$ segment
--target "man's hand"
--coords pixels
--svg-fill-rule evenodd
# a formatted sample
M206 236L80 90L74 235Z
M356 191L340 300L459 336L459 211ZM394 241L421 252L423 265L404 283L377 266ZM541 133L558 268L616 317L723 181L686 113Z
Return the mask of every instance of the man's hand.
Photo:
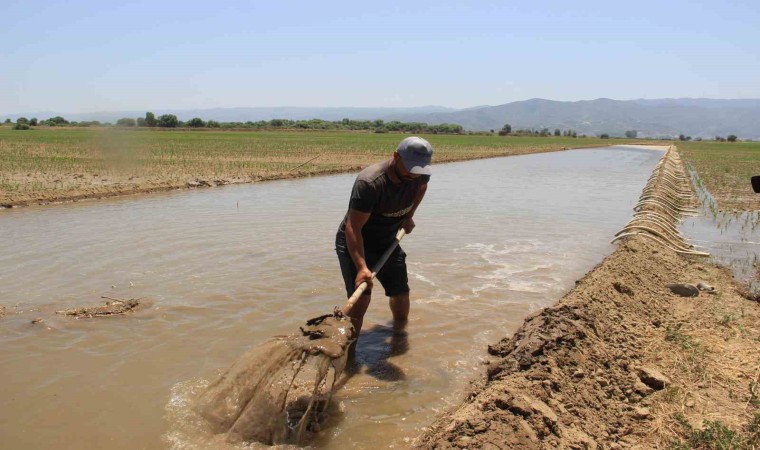
M406 234L410 234L415 227L415 223L412 217L409 217L403 221L402 227L404 230Z
M367 289L371 289L373 285L373 281L372 274L371 270L366 266L359 270L356 277L355 282L355 289L359 287L362 282L367 282Z

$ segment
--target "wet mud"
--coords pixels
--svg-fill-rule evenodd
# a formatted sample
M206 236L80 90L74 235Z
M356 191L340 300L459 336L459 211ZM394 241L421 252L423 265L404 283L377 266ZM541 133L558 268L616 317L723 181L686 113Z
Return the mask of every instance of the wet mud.
M224 373L201 393L195 402L194 409L207 423L211 433L224 436L227 442L258 442L266 444L304 444L327 423L334 408L331 402L338 378L345 368L348 346L354 341L354 330L349 320L336 313L311 319L295 334L274 337L252 349L241 357Z

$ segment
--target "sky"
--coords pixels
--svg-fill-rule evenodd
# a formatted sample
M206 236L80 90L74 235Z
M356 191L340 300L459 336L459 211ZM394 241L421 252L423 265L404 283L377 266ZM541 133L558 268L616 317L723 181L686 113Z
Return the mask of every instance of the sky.
M562 1L396 1L376 2L340 1L144 1L112 2L71 0L43 4L5 0L0 10L0 115L37 111L82 112L265 106L392 107L439 105L458 108L500 104L537 97L558 100L702 97L715 98L760 98L760 3L756 1Z

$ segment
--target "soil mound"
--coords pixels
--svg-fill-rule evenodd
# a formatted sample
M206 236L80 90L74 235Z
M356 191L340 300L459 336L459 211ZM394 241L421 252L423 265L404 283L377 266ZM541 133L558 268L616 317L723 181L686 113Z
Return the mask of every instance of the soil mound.
M462 405L441 417L415 441L416 448L500 448L504 449L595 448L701 448L702 438L719 436L746 445L760 442L760 411L756 388L760 374L760 329L760 307L742 297L727 271L681 255L641 236L633 236L582 279L559 303L530 316L514 335L488 347L490 358L484 379L476 381ZM717 288L717 293L702 292L696 297L681 297L669 291L668 283L696 283L700 280ZM707 427L717 427L726 433L702 432Z

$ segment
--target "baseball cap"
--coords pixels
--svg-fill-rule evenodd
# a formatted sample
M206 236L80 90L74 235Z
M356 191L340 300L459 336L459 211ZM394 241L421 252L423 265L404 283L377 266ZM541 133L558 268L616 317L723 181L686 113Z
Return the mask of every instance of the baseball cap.
M422 175L432 175L431 162L433 150L432 147L428 141L419 137L408 137L401 141L397 149L397 151L403 161L404 166L410 173Z

